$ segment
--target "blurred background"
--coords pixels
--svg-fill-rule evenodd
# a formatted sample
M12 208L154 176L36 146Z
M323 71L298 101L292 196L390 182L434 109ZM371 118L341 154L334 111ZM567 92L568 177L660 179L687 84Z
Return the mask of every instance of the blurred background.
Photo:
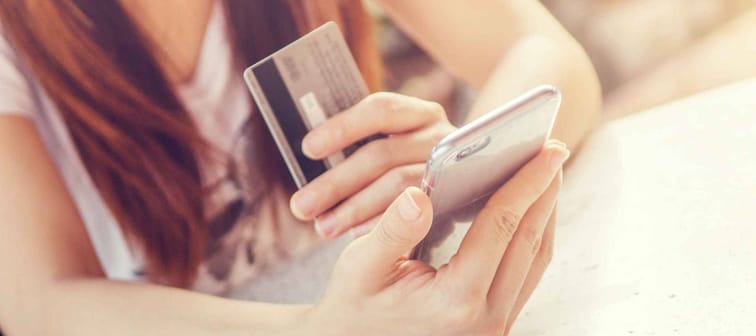
M594 63L603 86L605 107L604 112L608 119L649 108L711 88L756 76L756 0L542 0L543 3L583 46ZM387 20L376 6L370 6L381 26L381 45L389 70L389 89L441 102L450 111L464 111L469 104L472 94L436 65Z

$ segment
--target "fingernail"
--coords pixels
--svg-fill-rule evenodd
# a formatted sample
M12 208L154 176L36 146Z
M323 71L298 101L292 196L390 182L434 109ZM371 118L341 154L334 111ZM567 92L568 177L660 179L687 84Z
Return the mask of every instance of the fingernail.
M315 221L315 227L316 231L321 237L328 238L332 235L335 230L336 226L336 221L335 216L331 215L327 215L319 217Z
M300 218L308 218L314 212L316 205L317 197L314 193L305 190L301 190L293 196L293 207L292 211Z
M324 145L323 139L316 133L310 132L303 141L302 145L302 149L305 155L312 158L322 152Z
M558 147L563 149L567 149L567 147L566 143L556 139L550 139L548 143L549 146Z
M421 214L421 210L415 202L409 192L405 190L400 197L397 207L401 218L408 222L417 220Z
M551 170L558 170L566 161L570 155L570 151L563 146L560 150L552 151L550 160Z

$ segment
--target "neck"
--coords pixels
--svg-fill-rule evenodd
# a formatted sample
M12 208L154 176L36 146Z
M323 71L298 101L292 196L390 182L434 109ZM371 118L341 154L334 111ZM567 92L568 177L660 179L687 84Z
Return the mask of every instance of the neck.
M157 50L152 50L157 54L157 58L170 81L176 84L184 83L191 80L197 67L205 33L215 0L194 0L190 1L180 0L122 0L121 4L132 19L141 29Z

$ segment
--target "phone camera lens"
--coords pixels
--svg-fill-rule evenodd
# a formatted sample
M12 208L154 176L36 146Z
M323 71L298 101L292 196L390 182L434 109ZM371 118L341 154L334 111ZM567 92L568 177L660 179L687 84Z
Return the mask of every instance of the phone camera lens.
M483 138L462 150L455 156L458 161L470 156L482 150L489 144L491 140L490 136L485 136L487 137Z

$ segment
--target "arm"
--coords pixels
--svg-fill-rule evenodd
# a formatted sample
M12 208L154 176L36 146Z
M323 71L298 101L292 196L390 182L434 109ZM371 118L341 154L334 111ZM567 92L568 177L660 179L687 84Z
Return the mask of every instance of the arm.
M571 146L576 146L597 120L600 107L600 86L592 65L582 48L536 0L480 0L466 1L440 0L431 2L406 0L379 0L387 12L403 29L448 70L480 92L480 96L467 117L469 121L538 84L552 84L560 88L564 97L562 109L554 131L554 137L563 140Z
M429 265L403 258L430 229L432 217L431 201L417 188L409 188L398 197L382 217L377 228L348 246L337 262L329 287L321 301L314 306L288 306L237 302L148 284L131 284L105 280L72 203L42 146L31 123L18 117L0 117L0 185L0 217L6 220L0 224L0 285L0 323L10 335L394 335L417 335L504 334L512 324L550 261L553 239L553 211L561 184L561 167L570 154L562 145L552 142L494 194L465 237L455 260L439 273Z
M80 218L32 123L24 118L0 115L0 219L0 295L3 299L0 305L0 325L5 332L14 335L233 335L274 334L293 324L293 319L307 307L301 306L284 306L233 301L166 287L110 281L105 279Z
M756 44L751 42L756 31L756 8L753 8L674 57L622 86L607 96L605 113L607 118L617 118L677 99L720 85L750 78L756 75Z

